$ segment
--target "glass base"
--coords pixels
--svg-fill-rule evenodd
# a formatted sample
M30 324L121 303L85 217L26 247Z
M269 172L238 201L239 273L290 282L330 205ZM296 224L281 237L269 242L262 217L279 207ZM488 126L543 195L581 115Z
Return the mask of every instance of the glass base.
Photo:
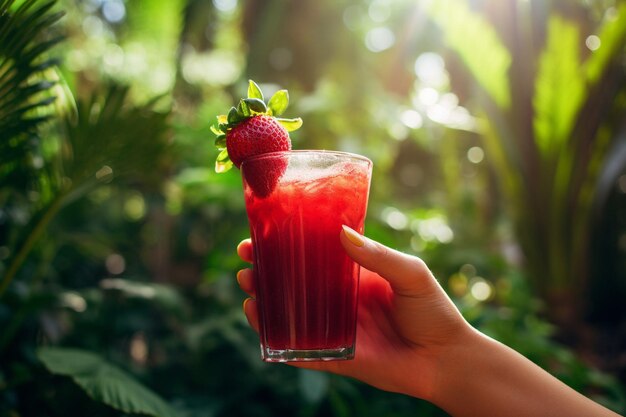
M321 361L350 360L354 358L355 351L354 346L338 348L328 349L298 350L293 349L277 350L261 346L262 359L266 362L298 362Z

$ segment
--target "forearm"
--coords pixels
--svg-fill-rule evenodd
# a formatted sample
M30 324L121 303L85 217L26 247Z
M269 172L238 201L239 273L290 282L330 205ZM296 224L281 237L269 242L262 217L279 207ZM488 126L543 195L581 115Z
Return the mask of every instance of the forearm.
M470 416L498 417L533 416L531 417L552 416L586 417L591 416L618 416L616 414L575 391L515 351L475 331L469 339L467 344L455 347L442 356L431 401L455 417Z

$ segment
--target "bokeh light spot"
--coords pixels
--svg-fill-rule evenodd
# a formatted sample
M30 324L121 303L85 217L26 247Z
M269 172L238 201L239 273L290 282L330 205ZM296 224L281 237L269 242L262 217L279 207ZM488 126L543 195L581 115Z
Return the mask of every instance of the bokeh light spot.
M474 146L469 149L467 153L467 159L471 162L475 164L477 164L483 161L484 157L484 152L482 148L477 146Z
M124 257L116 253L108 255L105 261L105 266L108 272L114 275L118 275L124 272L126 268L126 265Z
M117 23L122 21L126 15L126 11L125 6L123 2L119 0L107 0L102 6L102 13L105 19L109 22L113 23Z
M222 12L227 13L233 12L236 9L238 2L237 0L213 0L213 4L215 8Z
M476 300L481 301L487 301L492 297L493 293L493 289L490 283L480 277L476 277L470 281L470 293Z
M406 110L402 112L400 117L403 124L408 127L413 129L417 129L423 126L423 119L420 113L414 110Z
M287 48L279 47L274 49L270 52L269 59L270 65L275 69L280 71L288 69L292 65L293 59L293 55L291 51Z
M440 87L444 85L448 82L448 77L446 72L443 58L438 54L430 52L427 52L420 55L416 60L414 66L415 75L417 76L420 81L426 85L434 87Z
M585 43L588 48L592 51L595 51L599 49L601 45L601 41L599 37L595 35L591 35L586 38Z
M383 210L382 215L383 220L392 228L396 230L400 230L405 229L408 225L408 219L406 215L399 210L393 207L388 207Z
M373 52L381 52L392 47L395 42L395 36L393 32L387 27L378 27L371 30L367 32L365 40L366 47Z

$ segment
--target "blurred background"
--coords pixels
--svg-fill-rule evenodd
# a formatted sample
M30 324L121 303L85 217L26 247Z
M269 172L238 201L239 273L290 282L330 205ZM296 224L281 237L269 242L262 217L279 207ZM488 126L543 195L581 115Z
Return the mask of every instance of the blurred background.
M290 90L291 104L286 117L302 117L305 125L292 135L294 149L323 148L362 153L375 162L366 234L388 245L424 258L471 324L522 353L571 386L622 414L626 407L626 2L617 0L99 0L0 0L0 416L369 416L446 416L441 410L422 401L373 389L350 379L261 362L256 334L248 326L240 308L245 295L236 287L235 272L243 266L234 249L249 234L238 170L217 176L211 124L245 93L249 77L260 83L267 96L281 87Z

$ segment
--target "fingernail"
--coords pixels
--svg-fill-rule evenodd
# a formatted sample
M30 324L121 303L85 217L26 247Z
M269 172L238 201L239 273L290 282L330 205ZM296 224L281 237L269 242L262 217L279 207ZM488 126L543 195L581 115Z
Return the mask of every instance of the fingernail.
M242 270L239 270L236 275L236 279L239 285L241 285L240 280L240 275L242 272Z
M343 231L346 236L350 242L354 245L358 247L363 247L365 243L362 236L348 226L342 225Z
M243 302L243 304L242 306L244 313L246 309L246 304L251 300L250 298L246 298Z

